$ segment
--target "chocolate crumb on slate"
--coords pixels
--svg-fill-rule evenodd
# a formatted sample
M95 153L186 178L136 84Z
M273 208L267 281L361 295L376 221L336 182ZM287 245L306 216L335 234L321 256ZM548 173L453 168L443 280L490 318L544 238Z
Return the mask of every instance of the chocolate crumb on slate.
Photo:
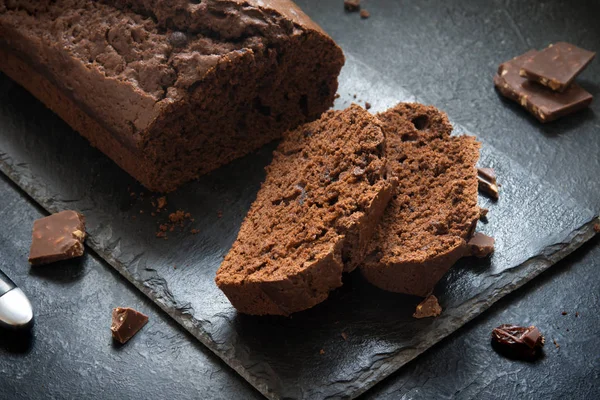
M579 312L575 312L575 317L579 317Z
M334 99L337 99L341 97L339 93L336 93L334 97Z
M488 195L492 198L496 200L499 198L499 191L496 179L496 175L494 170L490 168L478 168L478 181L479 185L478 187L480 191Z
M362 19L366 19L370 17L370 12L365 9L364 9L360 11L360 16Z
M485 257L489 255L494 252L494 246L495 242L494 238L488 236L477 231L473 236L468 242L469 252L470 250L471 255L481 258Z
M417 306L413 317L418 319L430 317L436 317L440 315L442 311L442 309L438 302L438 300L435 295L430 295L424 300L419 304Z
M566 311L563 311L561 314L564 316L568 314Z
M535 326L524 327L508 324L504 324L492 330L492 344L496 350L508 356L515 358L523 358L527 359L532 358L539 354L545 342L545 338Z
M166 197L162 196L164 197L159 197L157 200L157 211L159 211L165 207L166 207L167 203Z
M372 106L371 103L367 102L365 102L365 109L367 110L371 109Z
M325 353L324 349L320 349L319 353L320 355L324 355Z
M560 346L556 340L553 340L553 342L556 348L559 349L560 347Z
M194 235L199 233L199 230L197 229L192 229L191 228L190 233Z
M356 12L360 10L360 0L344 0L344 9L350 12Z
M341 336L344 340L347 340L347 334L344 332L343 333L342 331Z
M485 208L480 208L480 219L483 219L487 218L487 215L489 211L489 209Z
M85 219L83 215L75 211L67 210L34 221L30 251L28 259L31 265L42 265L82 256L84 252L84 247L83 243L86 237L85 228Z
M131 308L118 307L113 309L111 329L113 338L122 344L126 343L130 339L148 322L148 317L145 315Z

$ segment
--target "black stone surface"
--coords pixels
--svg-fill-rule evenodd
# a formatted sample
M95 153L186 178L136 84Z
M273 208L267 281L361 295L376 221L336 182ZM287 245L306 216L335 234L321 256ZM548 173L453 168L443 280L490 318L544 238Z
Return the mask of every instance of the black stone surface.
M381 29L381 25L387 20L387 27L389 31L394 32L396 28L402 30L406 28L406 25L400 25L396 27L394 23L398 22L413 23L412 29L416 30L418 35L419 33L423 35L420 43L434 45L435 40L442 38L443 35L448 35L452 40L452 34L456 35L454 38L459 37L458 35L463 33L460 28L460 26L455 30L459 32L450 31L442 31L441 28L435 28L438 24L443 26L443 16L448 15L457 19L461 23L469 22L473 23L472 24L470 33L477 32L477 29L482 29L482 26L476 26L471 19L472 15L465 11L471 10L477 16L482 17L482 13L486 10L486 7L482 7L478 4L459 3L448 5L444 3L422 2L418 2L418 7L421 7L421 11L416 9L417 6L408 3L400 2L390 3L386 5L385 13L380 14L381 21L377 22L374 20L377 16L373 10L376 10L378 6L373 3L373 7L369 6L369 8L373 16L370 20L365 21L361 21L357 17L357 22L351 19L353 16L347 16L341 13L342 17L339 17L338 12L339 8L335 7L331 2L318 2L318 4L302 4L310 14L314 16L325 28L331 32L334 36L346 49L347 53L350 53L349 61L349 65L353 64L359 66L355 69L360 73L358 74L350 75L353 83L355 85L353 89L365 95L375 95L380 96L383 90L386 94L385 89L395 85L386 85L387 82L370 82L366 77L361 81L361 76L371 74L378 75L376 68L367 67L363 64L367 62L371 65L379 68L382 64L382 58L389 57L389 54L380 55L376 57L372 56L368 53L368 49L362 48L363 42L367 43L365 46L369 45L368 40L364 39L368 34L357 29L358 23L374 23L371 25L366 25L367 29ZM586 188L588 187L592 189L591 193L587 190L581 190L581 182L578 182L579 179L585 179L585 177L592 177L597 176L598 169L597 168L597 158L586 159L585 155L593 155L599 152L593 153L594 149L598 147L598 141L597 136L589 135L585 133L594 132L594 123L597 124L593 115L587 119L583 118L584 123L575 124L576 128L569 131L565 130L571 126L567 125L560 125L558 129L562 126L565 131L562 135L564 137L570 137L570 146L567 146L565 151L569 151L572 150L572 143L577 143L578 148L576 150L581 149L583 153L572 152L574 153L567 153L566 157L570 156L568 162L564 162L561 164L555 163L556 159L553 159L551 155L557 153L539 153L533 152L533 159L531 155L528 156L531 158L519 157L520 153L528 149L523 150L523 146L528 144L527 140L536 140L543 144L537 144L538 148L549 149L553 147L543 147L543 145L548 138L540 134L536 131L540 128L532 123L531 126L527 125L525 130L522 126L519 132L507 132L507 134L516 135L516 134L523 135L527 134L532 135L539 135L532 138L530 136L526 136L527 139L521 139L524 140L520 142L516 139L522 138L515 136L516 137L504 135L504 140L508 143L500 143L501 145L506 146L510 149L513 156L517 156L521 164L525 165L526 170L531 170L532 164L536 166L540 165L541 171L549 171L545 177L547 179L555 183L559 190L568 193L573 193L579 202L598 209L597 204L598 200L597 196L594 196L594 188L597 188L598 182L597 180L591 180L587 182ZM476 110L466 110L469 112L474 112L472 116L478 125L476 126L483 126L490 123L489 118L496 121L494 126L498 129L504 128L507 123L512 123L513 121L506 122L502 119L503 115L503 112L508 112L508 118L515 118L514 114L518 115L518 108L511 108L511 106L507 104L503 104L491 90L491 94L494 95L490 97L488 91L490 91L491 85L487 86L488 80L485 80L483 84L480 85L481 93L479 92L470 93L471 99L481 100L481 108L478 106ZM404 75L406 80L399 79L398 81L403 85L410 87L410 90L416 93L422 90L426 91L430 90L432 94L431 99L438 106L448 110L444 103L436 102L434 94L436 90L438 90L447 95L452 92L452 87L448 88L443 85L448 84L452 84L452 82L456 82L462 79L464 80L464 75L455 75L445 76L440 73L441 71L433 67L431 68L432 74L438 72L437 78L441 81L436 85L426 86L428 77L424 76L420 76L416 87L413 87L415 84L410 75ZM417 390L411 390L411 397L418 397L422 393L435 393L435 391L428 392L422 391L429 387L437 390L441 387L424 384L420 384L418 380L410 382L410 379L403 379L403 375L401 371L400 378L397 378L401 385L394 387L394 385L386 387L389 389L389 393L402 394L405 389L413 388L417 388ZM427 59L423 60L423 58L419 59L418 57L411 58L407 62L404 57L411 56L410 49L410 41L406 40L403 42L395 44L396 48L407 51L400 51L395 55L396 59L392 65L393 67L386 71L386 76L394 76L397 74L401 75L395 67L397 63L414 63L417 65L421 63L426 66ZM468 382L468 377L463 380L461 379L456 379L456 375L451 375L444 381L441 377L438 381L447 383L442 383L443 388L449 389L448 393L453 394L451 393L457 394L454 392L450 393L452 387L460 388L460 382ZM486 350L487 340L482 340L478 334L476 342L479 345L473 347L482 351L481 357L489 357L489 352L485 352ZM597 364L587 363L587 375L584 375L593 379L594 375L597 379ZM468 387L473 389L472 391L466 390L462 390L462 392L465 396L469 396L473 397L473 393L475 393L475 398L477 394L476 390L488 390L486 389L480 389L484 386L472 385L469 383ZM482 130L480 136L487 145L488 134L493 140L501 140L500 138L496 138L489 132L484 132ZM575 178L571 180L555 180L555 174L566 174L569 176L573 176ZM494 379L489 378L482 382L498 382L496 385L497 388L502 382L507 383L501 379L502 374L500 377L494 377ZM334 31L343 25L346 26L344 33L345 38L335 34ZM455 349L449 354L454 357L454 360L462 360L461 353ZM499 7L503 6L511 11L513 6L519 8L519 4L499 4L493 4ZM419 31L419 29L428 29L431 28L434 34L430 36L426 36L424 32ZM472 71L470 72L476 71L477 63L475 65L465 66L466 72ZM518 14L518 18L524 18L523 21L530 21L526 18L528 13L523 13L524 10L520 9L519 10L522 14ZM556 4L552 3L544 3L546 7L547 7L552 11L554 6L554 11L556 11ZM475 358L472 363L468 363L474 367L469 371L476 371L478 364ZM331 25L327 25L321 18L327 18L335 15L338 19L327 19ZM587 392L580 392L585 394L594 393L593 388L595 387L587 385ZM452 61L457 61L450 59L457 54L451 52L444 56ZM356 46L356 53L350 51L346 48L351 45ZM525 389L522 390L528 390L536 386L532 384L530 385L522 385ZM443 369L435 369L442 374L440 376L449 373ZM577 370L569 372L568 376L577 376ZM529 12L535 12L539 11L536 6L532 6ZM527 121L528 115L522 115L520 122ZM565 143L563 140L558 142L554 142L553 146L558 146ZM544 316L547 321L551 320L552 314L550 313ZM486 364L482 364L479 366L483 369L478 371L479 374L482 374ZM554 363L554 359L545 359L545 362L550 363ZM460 118L454 113L450 112L450 115L456 119ZM440 57L440 65L444 65L444 57ZM585 139L591 139L586 143L584 142L580 143L582 137ZM442 46L446 43L442 40L436 45ZM430 47L436 51L440 51L441 47ZM420 96L428 100L431 98L419 93ZM373 103L377 103L372 99L367 98L362 100L368 100ZM592 340L585 340L580 343L587 344ZM522 374L524 369L528 372L528 368L519 368ZM590 25L589 30L594 30L596 26ZM402 7L402 14L395 7ZM418 72L422 74L426 72L426 68ZM497 59L497 53L494 63L502 61ZM360 92L361 88L367 88L365 92ZM351 341L353 336L349 333L349 341ZM455 387L449 381L457 382ZM486 387L489 388L489 386L494 387L491 383L488 383ZM401 93L397 89L393 89L392 92L396 92ZM464 96L470 98L466 95L461 93L461 100ZM349 98L349 94L345 94L347 101ZM490 220L492 219L493 211L492 207L492 214L490 214ZM425 21L428 17L431 20L430 22ZM575 42L585 47L587 46L578 42ZM404 98L403 94L396 98ZM568 296L568 292L564 292L563 295ZM569 340L569 336L565 336L565 340ZM453 104L453 101L448 101L448 104ZM509 58L514 54L509 55L505 58ZM66 170L61 172L68 173L70 172ZM73 174L81 171L72 171ZM594 325L592 322L591 328L594 329ZM458 55L465 55L459 52L458 51ZM583 299L585 294L580 294ZM437 25L431 21L437 21ZM359 28L362 29L366 26L364 25ZM593 47L588 45L587 47L593 49ZM424 87L420 87L422 81ZM421 54L421 57L426 57L425 55ZM357 287L361 289L360 283ZM367 91L370 89L374 91L371 92ZM596 329L597 331L597 318L596 321ZM484 107L491 105L494 107ZM495 117L496 113L498 113L498 117ZM582 153L585 157L580 157ZM589 321L587 327L590 328ZM500 323L507 322L505 321L500 321ZM584 372L579 371L580 375ZM595 6L591 5L589 6L593 8ZM374 39L371 35L371 41ZM563 37L561 39L569 40ZM44 124L48 125L46 120ZM26 166L17 166L23 168ZM98 166L98 168L103 168L102 166ZM569 343L574 344L572 340ZM522 319L522 314L515 314L520 315ZM496 360L493 356L491 359ZM320 9L318 7L326 7ZM393 19L394 17L398 17L397 19ZM437 31L438 35L434 35ZM559 197L563 197L562 193ZM69 201L73 199L65 199ZM225 215L222 219L226 219ZM595 300L593 296L591 300ZM451 356L449 360L453 360ZM463 360L463 361L472 361L470 360ZM592 368L588 368L591 364ZM403 14L408 12L408 15ZM580 13L584 16L585 13ZM413 55L418 56L418 53ZM476 112L481 113L481 115L476 113ZM348 41L352 42L354 43L348 43ZM353 284L352 280L349 282ZM559 298L561 296L554 296ZM559 147L555 150L558 151ZM413 21L410 21L411 17ZM540 34L538 31L536 34ZM598 38L596 34L595 38ZM535 150L535 147L531 150ZM118 247L118 243L115 247ZM589 318L593 318L591 315ZM426 370L430 372L430 369ZM533 391L528 393L534 393ZM488 45L487 41L485 44ZM491 71L493 72L494 67ZM393 100L393 95L391 97ZM351 286L354 288L354 285ZM500 35L502 35L501 31ZM596 302L597 304L597 297Z

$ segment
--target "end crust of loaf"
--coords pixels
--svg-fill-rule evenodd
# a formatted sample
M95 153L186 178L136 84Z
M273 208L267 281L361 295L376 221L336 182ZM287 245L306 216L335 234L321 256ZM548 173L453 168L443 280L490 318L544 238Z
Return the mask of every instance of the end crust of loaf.
M329 111L319 120L302 126L287 134L275 153L273 162L267 169L267 177L242 225L236 241L217 272L216 283L239 312L256 315L287 315L310 308L326 299L330 291L342 285L342 272L352 270L362 262L371 237L381 216L395 189L396 180L389 177L387 162L384 156L385 140L379 121L359 106L354 105L343 111Z
M386 153L391 169L400 182L393 197L371 242L367 256L360 268L362 274L369 282L385 290L425 297L431 293L435 285L457 260L470 254L467 242L474 232L480 215L480 210L477 204L477 170L475 165L479 157L479 144L474 137L466 136L450 137L452 128L445 114L433 107L410 103L399 105L377 116L383 124L387 142Z

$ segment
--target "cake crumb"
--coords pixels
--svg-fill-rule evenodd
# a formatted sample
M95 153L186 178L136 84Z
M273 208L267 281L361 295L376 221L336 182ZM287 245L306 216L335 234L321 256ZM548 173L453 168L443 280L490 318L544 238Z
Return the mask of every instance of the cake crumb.
M166 236L166 232L160 231L156 233L156 237L159 238L165 238L166 240L167 234Z
M174 223L182 222L186 216L186 215L183 211L179 210L175 212L170 214L168 217L171 222Z
M560 347L560 346L556 340L553 340L553 342L556 348L559 349Z
M151 216L154 217L156 216L156 213L155 212L151 212Z
M220 209L217 213L217 217L220 218L222 218L223 213Z
M344 332L343 333L342 331L341 336L346 342L347 338L347 334Z
M337 99L341 97L339 93L336 93L334 97L334 99Z
M167 206L167 201L165 196L161 197L160 196L157 200L157 209L158 211L162 209Z
M199 233L199 230L197 229L192 229L191 228L190 233L194 235Z
M360 0L344 0L344 9L350 12L356 12L360 10Z
M561 314L564 316L568 314L566 311L563 311Z
M370 16L370 12L365 9L364 9L360 11L360 17L363 19L368 19Z
M420 303L417 306L413 317L418 319L430 317L436 317L440 315L442 311L441 305L440 307L438 300L435 295L430 295Z
M324 355L325 353L324 349L320 349L319 353L320 355Z
M575 312L575 317L579 317L579 313L577 312Z
M367 110L371 109L372 106L370 102L365 102L365 109Z
M162 224L159 226L159 230L163 232L166 232L168 230L168 226L166 224Z
M175 265L174 264L173 269L177 269L177 266Z

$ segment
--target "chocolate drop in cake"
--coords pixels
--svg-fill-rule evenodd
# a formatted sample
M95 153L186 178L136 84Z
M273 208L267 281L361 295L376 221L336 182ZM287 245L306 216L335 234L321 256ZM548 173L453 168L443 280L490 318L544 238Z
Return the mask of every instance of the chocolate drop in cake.
M337 77L344 62L342 50L290 0L205 0L201 1L115 0L0 0L0 70L27 89L120 166L148 188L155 191L170 191L185 182L250 152L304 122L316 119L332 105L337 88Z
M388 176L388 165L385 155L385 141L380 122L361 107L354 105L343 111L329 111L318 120L288 132L274 154L273 162L267 169L267 177L242 225L236 241L217 272L216 283L239 312L260 315L269 314L286 315L309 308L325 300L331 290L342 285L342 272L352 270L361 263L370 239L393 193L396 181Z
M400 104L394 108L377 115L383 124L386 137L387 156L391 169L398 179L398 187L370 244L368 254L360 270L367 280L381 289L426 297L431 292L438 281L458 259L469 254L468 240L473 234L480 212L478 205L478 185L476 163L479 157L479 144L474 137L466 136L450 137L452 128L445 114L432 107L415 104Z

